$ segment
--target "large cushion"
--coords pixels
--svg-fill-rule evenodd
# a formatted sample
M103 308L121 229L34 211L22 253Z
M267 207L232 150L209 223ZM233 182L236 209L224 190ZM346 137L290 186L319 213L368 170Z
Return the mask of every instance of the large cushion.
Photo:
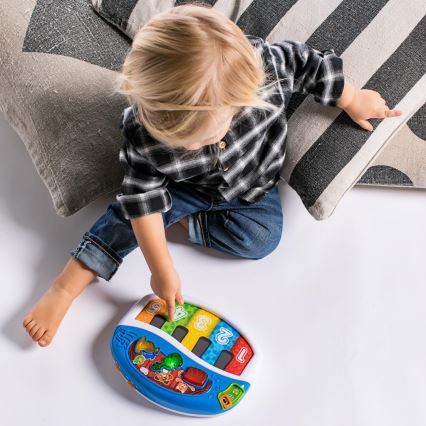
M112 83L130 45L128 38L97 15L87 0L20 0L2 0L0 4L0 109L23 141L39 174L49 191L57 214L64 217L72 214L102 195L118 191L124 175L117 156L122 143L118 122L121 112L128 104L124 96L112 93Z
M423 105L390 139L378 157L370 163L369 167L357 184L367 186L375 185L393 187L422 188L426 188L426 104Z
M332 213L345 193L355 184L426 187L426 154L424 108L426 97L424 32L426 4L423 0L412 0L408 9L399 1L375 0L368 2L361 0L319 2L315 0L245 0L204 1L221 11L238 25L245 33L260 36L270 42L286 39L303 41L319 49L333 48L343 59L345 76L356 87L376 90L382 94L390 108L399 108L404 112L401 117L383 120L376 119L370 120L376 130L371 133L363 130L338 108L325 107L314 102L313 97L297 94L293 96L287 111L289 119L288 148L282 176L298 193L310 213L317 219L324 219ZM150 16L174 5L174 0L142 0L136 1L92 0L93 5L99 14L131 38ZM195 3L190 1L177 1L176 3Z

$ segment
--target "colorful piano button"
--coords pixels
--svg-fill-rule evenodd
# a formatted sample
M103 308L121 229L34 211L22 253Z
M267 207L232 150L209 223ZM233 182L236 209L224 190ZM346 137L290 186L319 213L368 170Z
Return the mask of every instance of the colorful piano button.
M196 355L208 363L239 376L253 355L253 351L246 341L235 328L225 321L208 311L187 302L182 305L176 305L174 321L167 321L167 309L166 304L163 300L158 298L150 301L135 318L158 328L171 336L190 350Z
M237 339L240 335L235 329L225 322L222 319L216 326L213 331L209 337L211 344L200 358L213 365L219 356L222 351L227 349L230 350L234 344Z
M166 303L161 299L154 299L149 302L136 317L135 319L141 321L148 323L151 323L155 315L161 315L165 316L167 313Z
M193 305L186 303L182 305L176 305L175 310L174 321L166 321L161 328L163 330L167 333L171 335L174 331L177 326L185 327L187 325L191 318L199 308Z
M250 360L253 355L253 350L244 338L241 335L236 341L234 345L230 351L233 353L234 357L230 363L229 363L225 369L225 371L238 375L240 375Z
M187 325L188 333L182 341L181 343L185 346L190 350L192 350L200 337L208 337L211 333L220 319L212 313L207 311L203 309L199 309L191 318Z

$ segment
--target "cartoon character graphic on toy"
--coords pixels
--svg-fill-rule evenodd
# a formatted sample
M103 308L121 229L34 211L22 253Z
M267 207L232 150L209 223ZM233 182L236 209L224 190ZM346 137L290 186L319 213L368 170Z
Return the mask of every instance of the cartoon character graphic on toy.
M213 382L209 380L206 372L196 367L189 366L185 368L181 368L183 365L183 357L177 352L173 352L167 355L161 352L152 342L147 340L145 335L131 345L129 355L133 364L144 376L169 389L184 394L191 394L193 395L208 392Z
M138 340L135 345L134 352L137 354L143 354L147 358L154 358L158 352L160 348L156 348L154 344L152 342L148 341L147 340L145 336L144 336Z

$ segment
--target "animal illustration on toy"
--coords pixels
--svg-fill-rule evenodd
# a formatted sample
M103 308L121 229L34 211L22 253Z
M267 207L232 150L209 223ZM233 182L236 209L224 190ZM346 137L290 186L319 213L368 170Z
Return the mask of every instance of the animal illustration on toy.
M249 342L244 334L221 315L195 302L186 302L182 305L176 305L174 321L167 321L167 310L165 302L152 293L137 302L117 325L111 340L111 349L116 368L126 380L130 387L155 404L172 411L193 416L213 416L230 410L247 394L252 382L253 373L259 357L259 351Z

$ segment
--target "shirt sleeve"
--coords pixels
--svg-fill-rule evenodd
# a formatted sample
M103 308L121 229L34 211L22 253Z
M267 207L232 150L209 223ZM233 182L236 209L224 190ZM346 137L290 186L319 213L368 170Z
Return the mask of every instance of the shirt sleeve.
M124 142L119 154L119 159L124 171L124 177L122 182L121 191L115 198L120 204L124 215L126 219L131 219L159 211L164 212L169 210L172 205L171 197L166 185L169 178L157 170L137 149L128 138L124 137Z
M336 106L338 101L342 94L344 86L343 61L332 49L320 50L314 48L305 43L297 41L284 40L273 43L266 42L270 47L272 52L276 59L278 75L280 79L284 79L281 84L288 90L304 94L312 94L316 102L325 105Z

